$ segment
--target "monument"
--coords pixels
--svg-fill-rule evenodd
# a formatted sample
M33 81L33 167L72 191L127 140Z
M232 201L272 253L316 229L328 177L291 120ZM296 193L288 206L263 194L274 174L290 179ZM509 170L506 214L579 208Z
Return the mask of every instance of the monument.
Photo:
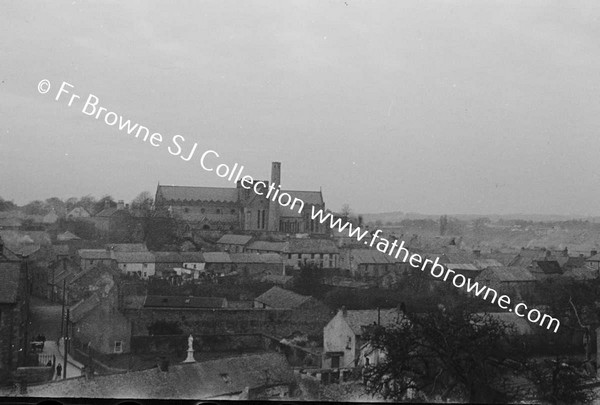
M194 356L193 341L194 340L192 335L190 333L190 335L188 338L188 342L187 357L183 363L191 363L195 362Z

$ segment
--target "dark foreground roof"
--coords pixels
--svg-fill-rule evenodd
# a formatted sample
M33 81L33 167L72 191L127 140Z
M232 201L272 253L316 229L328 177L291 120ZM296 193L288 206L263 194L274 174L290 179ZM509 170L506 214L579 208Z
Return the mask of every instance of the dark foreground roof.
M266 353L221 359L199 363L181 364L171 365L166 373L156 368L126 373L103 376L96 376L92 379L74 378L41 385L28 387L27 395L34 397L121 398L150 399L186 399L205 400L223 396L240 394L247 386L251 389L279 385L291 385L294 381L294 375L284 356L277 353Z

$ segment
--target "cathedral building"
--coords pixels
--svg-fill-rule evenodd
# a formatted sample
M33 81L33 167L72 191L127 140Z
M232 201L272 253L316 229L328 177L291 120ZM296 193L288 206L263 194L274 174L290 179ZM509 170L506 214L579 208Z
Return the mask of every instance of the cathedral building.
M326 226L311 218L312 207L325 210L325 206L321 191L300 191L280 189L281 183L281 162L273 162L271 169L271 180L256 180L249 186L248 181L243 188L242 180L238 181L235 188L174 186L158 185L155 198L155 210L167 212L175 219L186 223L193 228L206 230L245 231L263 231L291 233L327 234ZM298 203L291 207L282 206L276 199L267 197L269 187L277 189L279 195L289 194L291 200Z

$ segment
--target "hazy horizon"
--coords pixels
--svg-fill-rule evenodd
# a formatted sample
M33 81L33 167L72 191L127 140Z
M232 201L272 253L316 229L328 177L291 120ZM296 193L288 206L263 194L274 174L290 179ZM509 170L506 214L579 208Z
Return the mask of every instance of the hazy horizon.
M326 206L337 212L346 202L356 213L404 212L487 215L525 214L600 216L597 159L600 148L600 6L591 0L570 4L557 1L404 1L357 2L353 1L218 1L167 3L151 1L57 2L4 2L0 4L0 143L1 197L21 205L35 199L112 195L117 200L129 201L142 191L155 192L157 184L233 187L231 183L203 170L198 161L185 162L84 114L65 100L53 100L63 80L75 86L73 91L84 98L91 93L99 97L101 106L169 137L180 133L201 150L214 149L227 164L240 163L254 178L269 179L271 161L281 161L283 189L322 190ZM38 94L37 85L44 78L53 84L49 94Z

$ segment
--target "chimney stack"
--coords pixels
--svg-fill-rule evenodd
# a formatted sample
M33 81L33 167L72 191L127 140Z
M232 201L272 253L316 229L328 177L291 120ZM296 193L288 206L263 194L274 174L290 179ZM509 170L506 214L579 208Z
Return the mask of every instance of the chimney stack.
M597 255L598 251L597 253L597 250L591 250L590 255L593 256Z
M279 217L280 207L279 203L271 198L269 198L269 205L267 229L269 231L279 231ZM271 179L270 183L276 188L281 185L281 162L272 162L271 173Z
M347 310L345 306L342 306L340 310L340 311L342 314L342 316L346 317L347 315Z
M545 251L545 256L548 257L550 257L552 253L552 251L548 249Z
M123 210L125 207L124 202L123 200L119 200L117 204L117 210Z

